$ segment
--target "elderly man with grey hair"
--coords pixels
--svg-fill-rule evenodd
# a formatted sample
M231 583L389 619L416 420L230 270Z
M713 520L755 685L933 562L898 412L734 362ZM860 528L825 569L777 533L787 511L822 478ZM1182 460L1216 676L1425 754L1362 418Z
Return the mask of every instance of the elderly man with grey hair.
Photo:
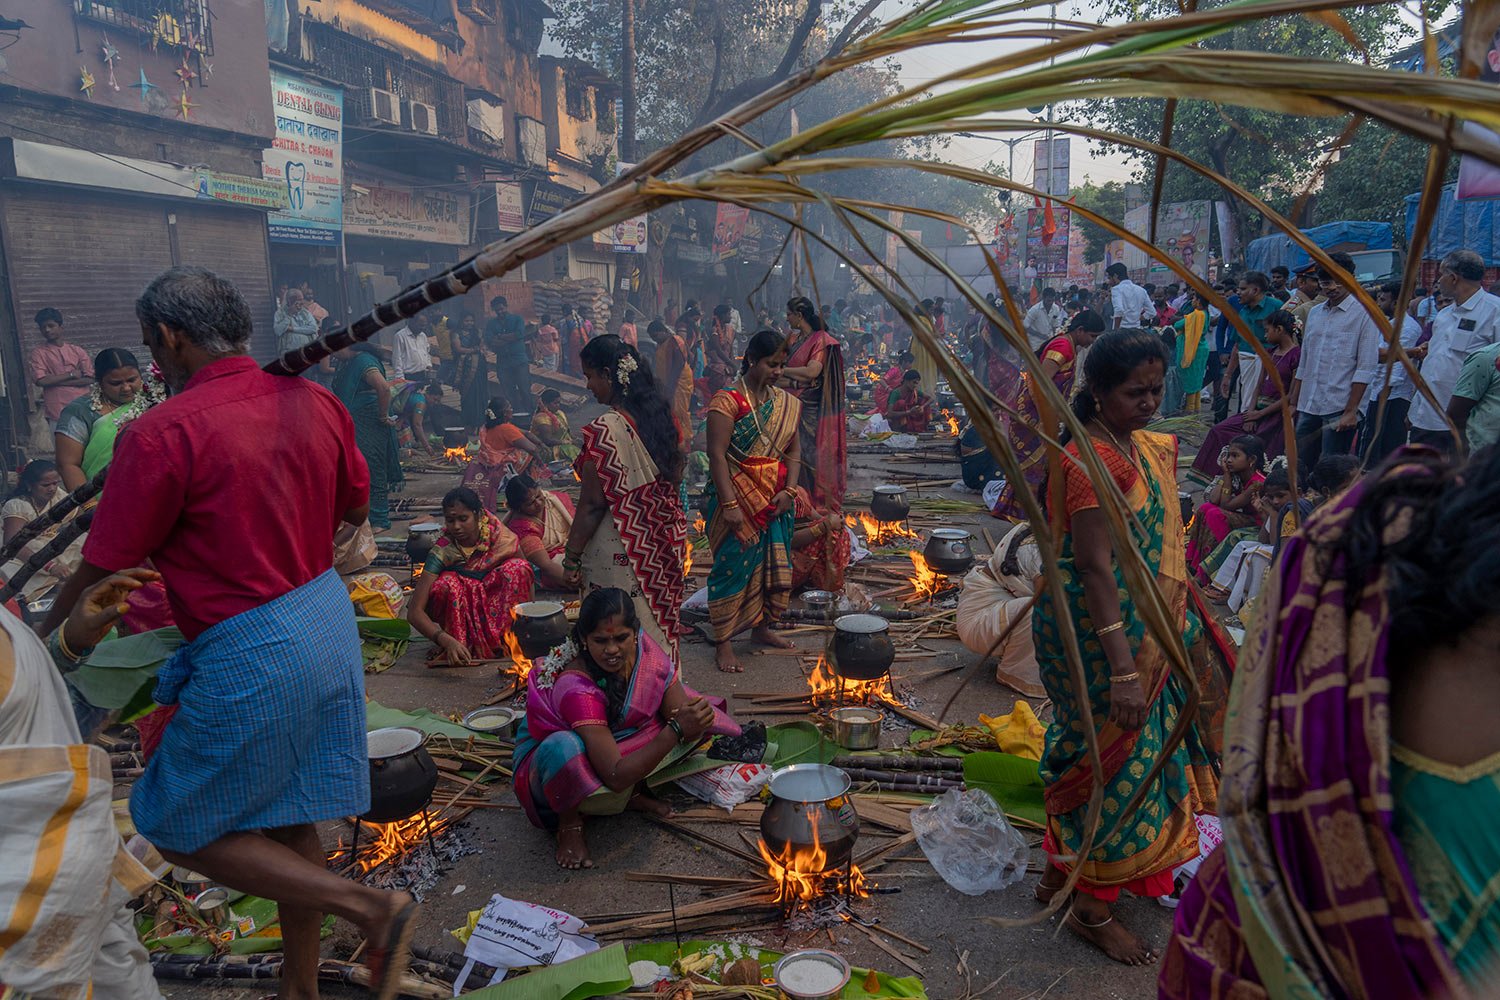
M356 446L350 415L331 393L310 381L267 374L246 354L251 334L250 312L236 287L203 268L177 267L153 280L135 304L144 342L176 394L130 423L119 439L78 571L55 606L68 609L85 589L110 575L151 561L161 573L184 645L159 669L152 698L175 711L130 798L135 828L171 862L279 904L285 954L280 995L284 1000L316 1000L321 920L329 912L359 925L372 945L366 956L377 997L394 997L405 967L416 905L408 894L377 891L331 874L314 823L367 812L370 805L361 648L348 592L332 566L334 533L341 523L362 524L369 510L369 472ZM80 660L90 652L67 645L63 654ZM296 511L293 518L269 516L272 511Z
M1453 301L1436 316L1421 369L1422 376L1436 397L1437 407L1433 406L1420 391L1414 396L1409 413L1412 442L1427 444L1449 452L1456 450L1457 442L1450 429L1445 414L1464 363L1475 352L1500 341L1500 298L1485 291L1480 285L1485 273L1484 259L1474 251L1460 250L1448 254L1440 264L1438 288Z

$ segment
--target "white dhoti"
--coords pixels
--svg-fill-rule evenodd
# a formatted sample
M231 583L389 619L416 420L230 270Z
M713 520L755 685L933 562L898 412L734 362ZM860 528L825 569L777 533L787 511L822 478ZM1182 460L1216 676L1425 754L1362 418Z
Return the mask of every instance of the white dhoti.
M1240 352L1238 356L1238 381L1235 398L1231 400L1233 412L1244 413L1254 406L1258 394L1257 390L1263 377L1263 364L1259 356L1253 353Z
M1250 600L1257 596L1272 559L1273 549L1271 545L1252 540L1240 541L1215 573L1212 583L1229 593L1228 605L1236 613Z

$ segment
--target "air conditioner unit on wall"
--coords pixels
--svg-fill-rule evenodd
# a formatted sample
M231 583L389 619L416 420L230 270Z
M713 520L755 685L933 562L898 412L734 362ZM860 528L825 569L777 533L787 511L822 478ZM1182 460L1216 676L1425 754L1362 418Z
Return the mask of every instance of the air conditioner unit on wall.
M413 131L430 135L438 135L435 106L413 100L408 102L408 127Z
M370 87L368 93L369 118L375 121L399 126L401 122L400 104L396 95L391 91Z

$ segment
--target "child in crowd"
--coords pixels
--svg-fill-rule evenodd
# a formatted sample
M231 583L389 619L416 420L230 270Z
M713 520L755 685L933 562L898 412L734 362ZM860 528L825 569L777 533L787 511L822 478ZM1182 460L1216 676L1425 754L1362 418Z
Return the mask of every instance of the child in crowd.
M1186 555L1188 570L1202 583L1209 582L1202 563L1233 530L1254 526L1256 522L1254 502L1260 494L1264 478L1265 448L1260 439L1252 435L1241 435L1231 440L1220 459L1221 475L1210 484L1189 528Z

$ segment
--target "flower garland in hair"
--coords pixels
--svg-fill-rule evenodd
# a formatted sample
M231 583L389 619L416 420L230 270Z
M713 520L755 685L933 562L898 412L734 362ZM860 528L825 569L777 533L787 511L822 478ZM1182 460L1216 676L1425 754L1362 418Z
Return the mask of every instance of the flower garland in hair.
M616 373L616 380L622 388L629 388L631 375L638 369L638 363L634 356L627 353L621 356L617 362Z
M532 684L539 689L544 690L552 688L559 674L571 663L580 656L581 650L571 633L563 641L538 662L531 678Z
M1280 470L1287 470L1289 462L1284 454L1271 459L1266 468L1267 474Z

